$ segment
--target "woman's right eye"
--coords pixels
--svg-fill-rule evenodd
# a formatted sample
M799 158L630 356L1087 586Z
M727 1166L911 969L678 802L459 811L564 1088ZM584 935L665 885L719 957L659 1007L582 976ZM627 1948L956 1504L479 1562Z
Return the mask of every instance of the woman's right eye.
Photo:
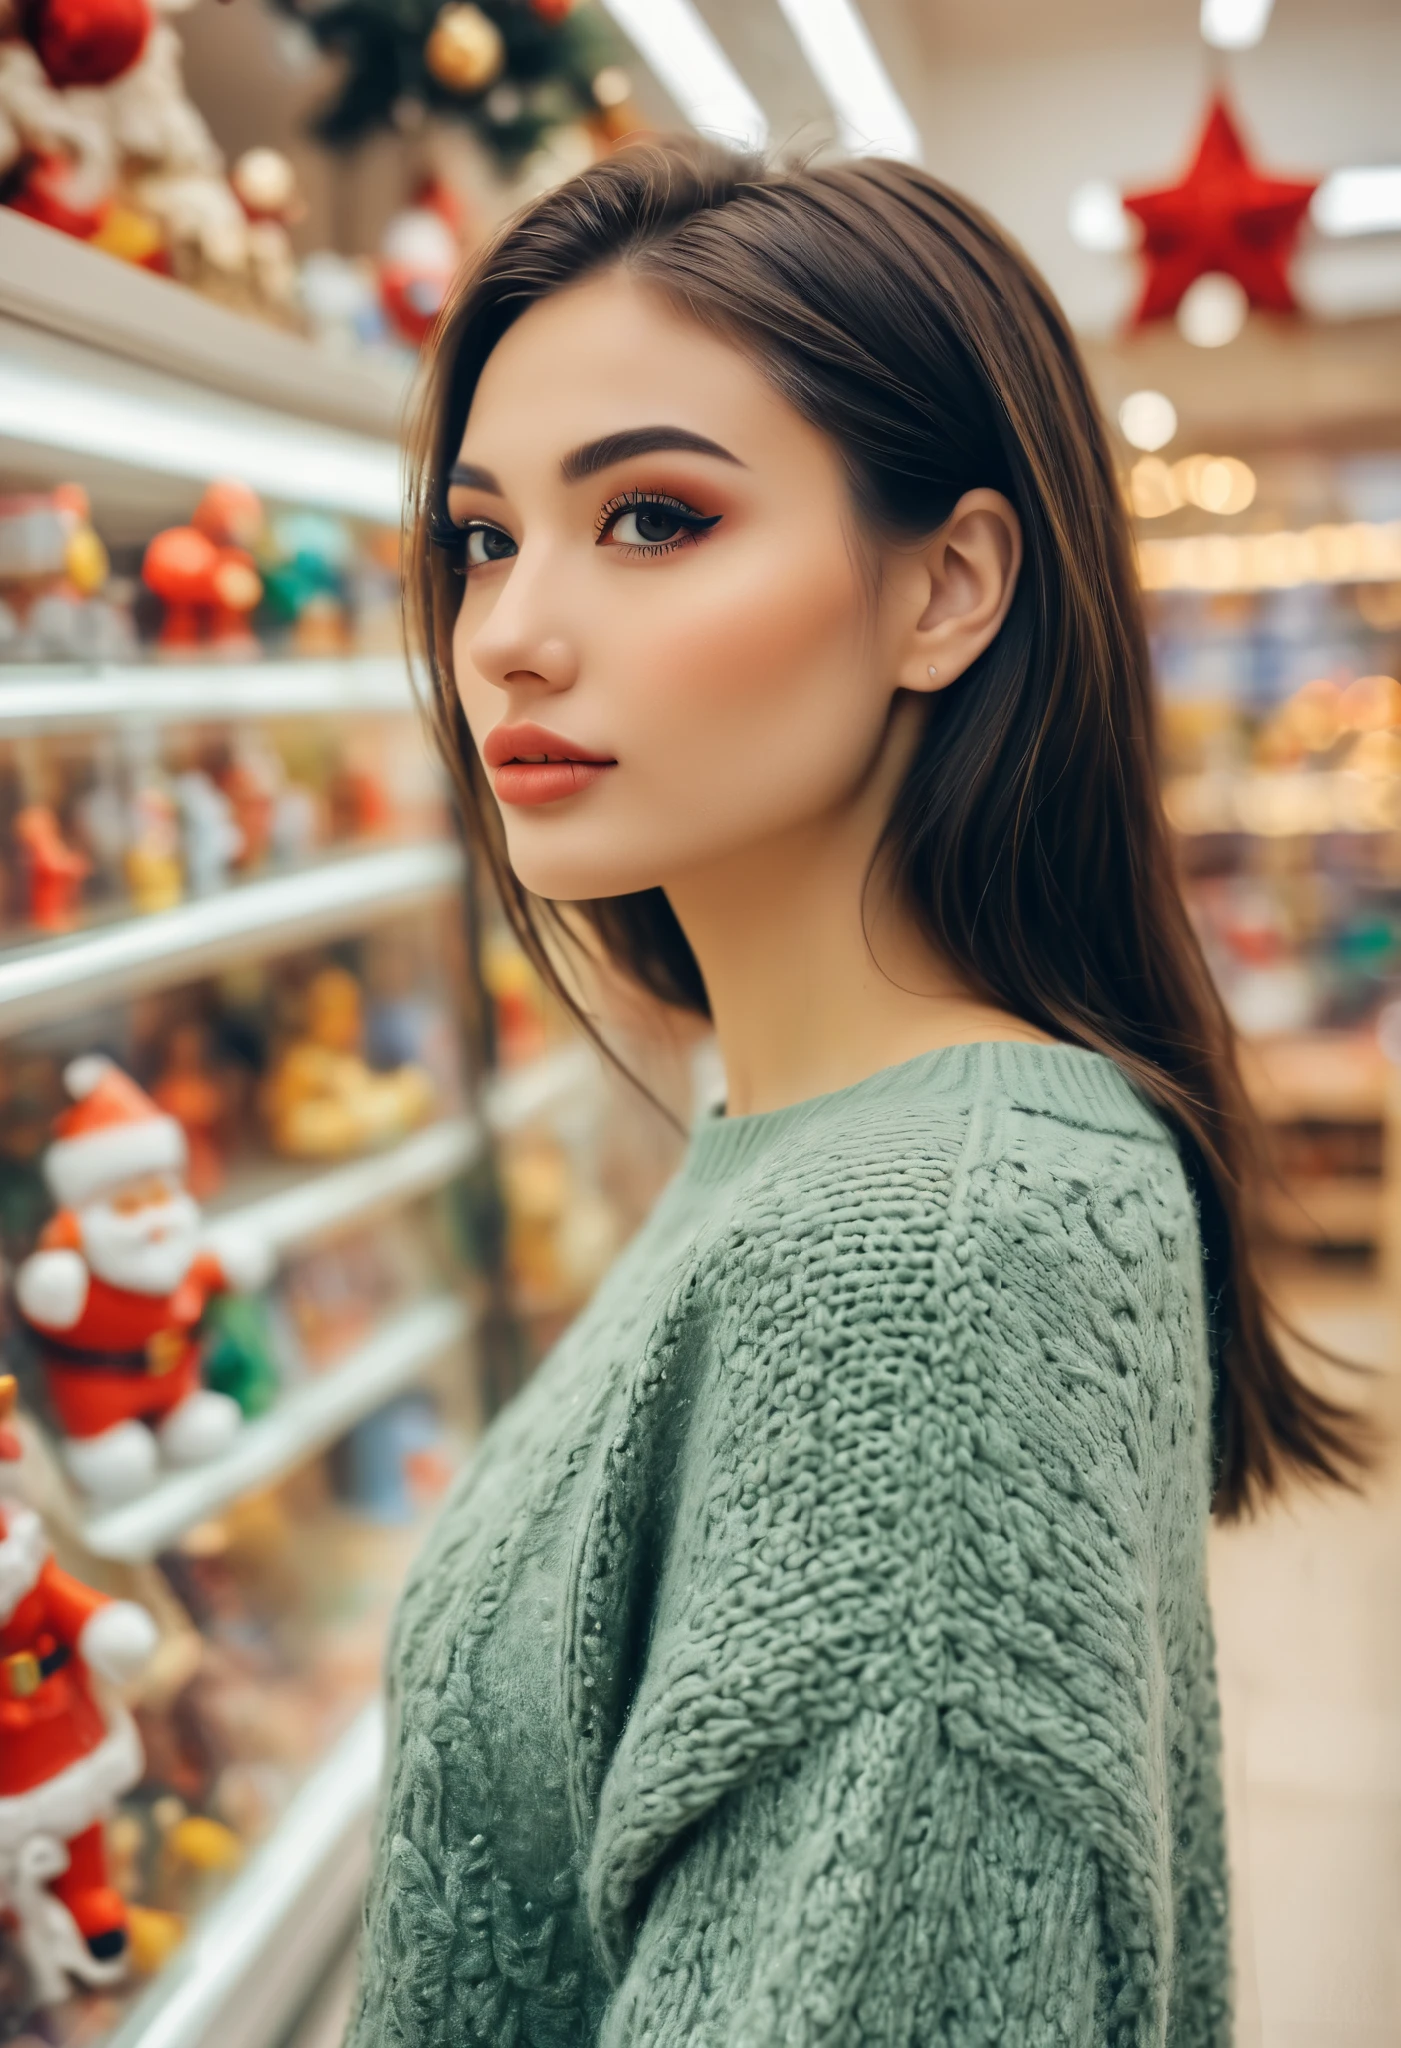
M516 542L503 529L481 522L467 524L464 529L464 558L467 568L480 567L513 557L517 552Z

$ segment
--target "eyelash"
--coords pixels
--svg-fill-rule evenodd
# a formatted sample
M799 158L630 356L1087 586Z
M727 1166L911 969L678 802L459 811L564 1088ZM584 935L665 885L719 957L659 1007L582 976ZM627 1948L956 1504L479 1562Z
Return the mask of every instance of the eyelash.
M638 543L615 543L619 551L631 557L655 557L695 543L706 532L718 524L720 515L702 515L683 501L664 493L635 489L616 495L600 508L595 524L596 545L612 526L624 513L654 506L673 515L684 529L670 540L647 545ZM441 514L433 519L429 529L430 543L455 557L451 565L455 573L465 578L470 573L465 554L469 537L475 531L505 531L486 520L474 519L460 524Z
M704 516L683 501L664 493L635 489L618 494L601 507L595 523L596 540L600 540L625 512L654 507L674 515L683 528L672 540L647 545L632 543L615 543L621 552L634 558L640 556L654 557L694 543L718 523L719 515Z

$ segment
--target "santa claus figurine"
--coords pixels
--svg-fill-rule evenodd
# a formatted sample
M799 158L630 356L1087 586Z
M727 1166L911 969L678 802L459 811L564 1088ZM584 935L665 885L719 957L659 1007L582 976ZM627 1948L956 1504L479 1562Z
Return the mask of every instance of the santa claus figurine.
M144 1761L135 1725L117 1698L100 1693L94 1680L127 1683L145 1668L156 1646L157 1628L145 1608L94 1591L56 1566L40 1518L22 1503L6 1498L0 1505L0 1904L13 1922L36 2005L55 2003L67 1994L69 1976L91 1985L113 1982L125 1966L127 1907L108 1879L102 1820L141 1776ZM0 1425L0 1460L17 1460L22 1448L11 1429ZM0 1379L0 1419L13 1408L15 1382Z
M221 1453L242 1423L236 1402L203 1386L197 1327L209 1297L229 1289L254 1289L267 1279L273 1262L267 1248L232 1230L205 1232L198 1206L183 1184L188 1152L184 1132L129 1076L101 1054L72 1061L63 1077L74 1104L60 1115L44 1163L45 1179L60 1208L15 1276L19 1311L41 1342L49 1396L65 1435L63 1457L79 1486L108 1501L129 1496L148 1484L161 1460L175 1467L201 1463Z

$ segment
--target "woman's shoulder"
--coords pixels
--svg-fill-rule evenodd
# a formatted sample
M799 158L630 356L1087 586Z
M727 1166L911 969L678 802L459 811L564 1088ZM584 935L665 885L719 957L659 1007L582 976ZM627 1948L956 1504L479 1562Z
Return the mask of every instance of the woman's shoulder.
M1160 1115L1116 1064L1100 1055L1069 1046L1006 1040L942 1048L770 1117L717 1122L694 1149L703 1173L718 1166L732 1175L732 1198L720 1208L731 1245L741 1252L758 1238L779 1238L797 1256L846 1255L858 1240L868 1263L888 1239L911 1251L957 1232L1074 1230L1087 1224L1093 1237L1102 1212L1153 1212L1170 1237L1195 1230L1194 1208L1174 1139Z

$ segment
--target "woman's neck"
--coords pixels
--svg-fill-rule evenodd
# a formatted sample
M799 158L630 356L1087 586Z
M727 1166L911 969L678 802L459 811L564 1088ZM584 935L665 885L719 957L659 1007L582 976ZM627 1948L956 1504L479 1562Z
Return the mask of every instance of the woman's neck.
M873 879L861 897L874 835L857 820L830 821L666 882L667 895L703 972L727 1079L727 1114L763 1112L849 1085L879 1070L943 1046L994 1038L1049 1042L1046 1034L973 995L919 931L913 918Z

